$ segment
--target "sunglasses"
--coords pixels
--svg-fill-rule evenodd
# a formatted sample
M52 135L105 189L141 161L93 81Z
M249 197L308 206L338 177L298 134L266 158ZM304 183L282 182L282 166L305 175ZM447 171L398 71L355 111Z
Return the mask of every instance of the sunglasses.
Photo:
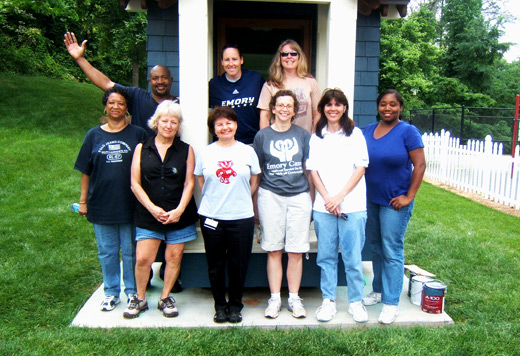
M279 54L283 57L288 57L289 55L293 57L295 57L299 55L299 53L295 51L293 52L282 52Z

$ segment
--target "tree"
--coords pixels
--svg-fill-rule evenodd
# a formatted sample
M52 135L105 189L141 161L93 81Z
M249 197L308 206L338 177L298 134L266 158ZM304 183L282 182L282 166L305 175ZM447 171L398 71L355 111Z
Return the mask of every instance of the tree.
M78 1L78 9L88 21L75 25L73 29L79 41L84 38L89 40L87 48L89 59L94 65L113 80L118 83L139 86L139 83L146 85L146 33L147 21L145 13L131 13L126 11L119 6L119 2L112 0L90 0L86 1Z
M501 18L494 18L494 25L484 18L482 0L445 0L441 21L445 32L443 41L446 51L443 61L444 74L448 77L458 78L472 90L476 92L485 92L490 88L496 62L503 58L503 54L508 48L508 44L499 43Z
M407 103L408 108L413 108L435 104L427 99L434 97L436 83L440 75L438 63L443 54L443 49L437 45L438 31L438 24L434 14L426 9L422 9L412 13L408 18L404 19L382 22L380 73L380 88L396 88L402 93Z
M492 85L489 91L491 97L495 98L495 99L500 106L508 106L506 107L514 106L516 102L516 95L520 93L520 61L516 61L512 63L508 63L503 59L497 66L496 70L493 73Z
M501 12L495 0L467 0L423 0L407 18L391 21L383 21L381 31L380 88L395 88L401 91L407 103L407 108L454 106L510 106L514 97L513 91L518 88L518 65L506 63L502 58L502 52L507 49L508 44L499 44L500 28L509 15Z
M54 77L68 77L67 69L62 64L65 57L63 53L56 50L55 41L58 35L64 33L63 29L67 23L78 22L78 16L74 9L75 0L52 0L38 1L16 0L3 0L0 4L0 40L2 44L0 48L0 69L30 74L44 74Z
M0 70L33 75L37 74L52 77L85 79L84 75L71 59L63 45L63 34L69 30L75 32L79 40L85 38L89 40L88 51L91 62L114 81L124 84L138 83L132 80L134 73L140 73L141 84L145 85L146 73L146 16L142 13L129 13L120 8L118 2L113 0L1 0L0 5L0 66Z

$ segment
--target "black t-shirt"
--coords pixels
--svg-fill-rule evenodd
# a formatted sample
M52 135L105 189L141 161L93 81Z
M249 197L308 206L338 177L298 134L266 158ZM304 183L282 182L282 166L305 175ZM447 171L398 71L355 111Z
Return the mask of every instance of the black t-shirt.
M145 140L146 134L143 129L134 125L129 125L120 131L115 133L105 131L98 126L89 130L86 135L76 161L74 168L90 177L87 200L87 221L98 224L106 224L129 223L133 221L133 212L136 200L130 188L130 169L134 150L137 144Z
M186 175L186 163L189 152L189 146L177 137L167 151L163 163L155 145L155 137L152 137L143 144L141 155L141 185L151 201L156 205L167 211L175 209L180 202L183 192ZM150 212L139 203L137 204L135 216L136 226L153 231L166 232L180 229L195 223L198 217L196 204L192 195L189 203L179 221L175 223L164 225L157 221Z

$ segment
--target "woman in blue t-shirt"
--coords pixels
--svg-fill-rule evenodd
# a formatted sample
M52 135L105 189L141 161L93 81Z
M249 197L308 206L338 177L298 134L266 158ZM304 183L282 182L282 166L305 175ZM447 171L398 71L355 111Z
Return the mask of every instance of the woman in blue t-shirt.
M130 170L133 152L137 144L145 140L146 134L142 128L130 124L131 117L128 113L128 95L124 89L115 87L106 91L102 101L105 108L105 114L102 118L102 125L90 129L86 135L75 164L74 168L81 172L81 192L79 204L79 214L86 217L93 225L97 241L98 255L102 268L105 297L100 307L103 312L113 310L120 301L121 280L120 261L120 250L123 262L123 279L126 293L129 301L136 292L134 273L135 263L135 227L133 223L133 212L135 205L135 198L130 189Z
M421 184L426 165L421 135L416 127L400 120L404 102L398 91L390 89L380 94L377 99L378 110L381 120L366 127L364 132L368 149L370 164L365 173L367 188L367 209L368 217L366 229L366 236L371 248L374 277L373 284L373 291L362 300L365 305L372 305L382 302L383 308L378 319L381 324L392 324L398 315L398 307L403 281L404 255L404 238L408 223L411 217L414 203L414 198Z

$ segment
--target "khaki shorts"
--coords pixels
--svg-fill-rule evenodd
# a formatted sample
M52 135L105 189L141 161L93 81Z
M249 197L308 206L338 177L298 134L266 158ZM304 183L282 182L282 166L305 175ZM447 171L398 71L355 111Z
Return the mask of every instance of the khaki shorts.
M260 244L262 249L266 251L277 251L282 250L293 253L304 253L309 251L309 234L312 211L312 205L310 193L306 192L291 196L281 196L263 188L259 188L258 193L258 211L262 236Z

